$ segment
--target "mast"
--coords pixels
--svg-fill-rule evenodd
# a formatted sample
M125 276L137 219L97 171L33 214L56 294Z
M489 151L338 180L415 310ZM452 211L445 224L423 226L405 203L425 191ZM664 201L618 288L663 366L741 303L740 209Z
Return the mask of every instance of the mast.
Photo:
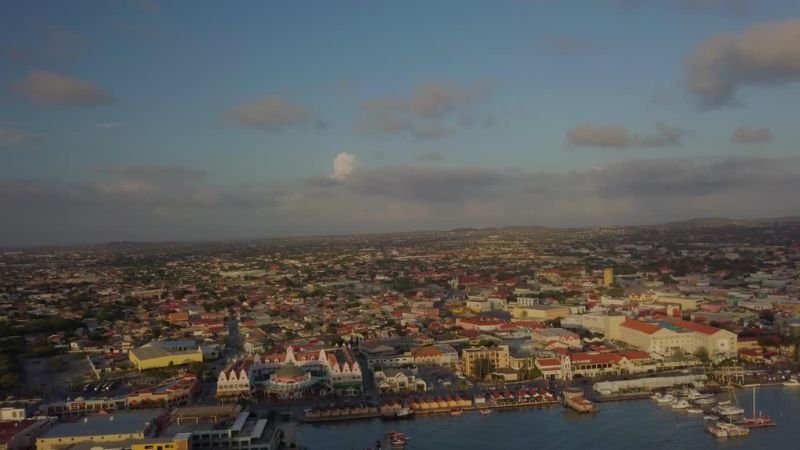
M756 416L756 388L754 384L753 389L753 418L757 417Z

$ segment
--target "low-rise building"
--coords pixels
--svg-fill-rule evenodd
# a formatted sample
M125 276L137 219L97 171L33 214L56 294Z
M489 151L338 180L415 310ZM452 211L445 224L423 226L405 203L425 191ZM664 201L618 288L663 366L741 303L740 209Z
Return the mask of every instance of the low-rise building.
M581 339L577 334L568 330L561 328L546 328L544 329L534 330L531 337L534 342L544 343L555 342L565 343L570 348L581 348Z
M417 377L416 371L409 369L388 368L383 370L379 370L374 373L374 378L376 386L381 393L395 393L418 392L423 392L427 390L427 383L422 379Z
M512 309L512 318L515 320L552 320L568 316L571 312L570 308L566 306L554 305L532 305L530 306L517 306Z
M85 417L75 422L64 422L57 424L39 436L36 442L36 450L54 450L66 448L70 445L89 443L118 443L144 439L153 436L158 426L158 422L164 415L164 410L144 410L132 412L117 412L109 414L99 414Z
M162 341L154 341L129 351L129 359L134 366L139 370L143 370L161 368L189 364L197 362L203 362L203 351L196 341L192 340L166 340Z
M711 357L725 357L736 353L736 334L726 330L679 319L670 318L663 320L648 322L633 320L627 320L619 325L619 340L651 353L655 353L664 357L671 356L677 351L692 353L703 347Z

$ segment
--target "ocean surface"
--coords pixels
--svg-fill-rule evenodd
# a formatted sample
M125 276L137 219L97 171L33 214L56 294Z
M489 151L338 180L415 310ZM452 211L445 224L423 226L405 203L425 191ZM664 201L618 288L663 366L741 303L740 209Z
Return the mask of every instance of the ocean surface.
M457 418L444 415L419 417L405 421L383 421L377 420L301 425L297 431L298 442L312 450L343 450L371 448L387 431L401 431L410 438L408 450L441 449L577 449L596 450L643 449L647 450L718 449L800 449L800 388L765 387L757 389L757 409L765 413L778 423L778 427L753 429L748 436L736 438L716 438L704 431L702 415L693 415L665 406L658 406L652 399L601 403L599 413L592 415L579 415L558 405L540 409L495 410L492 414L484 416L474 411ZM738 389L735 393L740 405L751 415L752 409L752 389ZM726 400L730 394L720 394L721 399Z

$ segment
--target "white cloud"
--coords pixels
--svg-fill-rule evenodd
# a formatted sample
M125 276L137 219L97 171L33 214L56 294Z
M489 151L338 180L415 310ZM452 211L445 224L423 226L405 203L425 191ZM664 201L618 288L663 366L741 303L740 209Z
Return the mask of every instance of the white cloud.
M333 162L333 169L330 178L337 181L343 181L349 177L352 174L356 167L356 157L352 154L346 152L342 152L336 156Z

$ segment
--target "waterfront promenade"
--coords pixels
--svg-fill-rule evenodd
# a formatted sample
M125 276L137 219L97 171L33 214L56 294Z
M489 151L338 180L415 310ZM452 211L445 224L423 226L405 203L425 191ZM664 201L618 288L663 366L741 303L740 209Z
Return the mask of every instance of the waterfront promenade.
M299 426L298 437L300 443L314 449L338 450L367 448L388 430L405 432L411 439L409 449L415 450L455 448L481 450L497 448L510 449L561 449L588 448L599 450L647 448L651 450L688 448L701 450L722 448L731 449L769 448L780 449L794 448L800 423L800 391L779 387L765 387L758 390L758 409L766 413L779 423L775 428L752 430L749 436L735 440L716 439L703 431L702 418L668 408L659 407L650 401L625 401L605 403L600 414L581 415L561 407L503 410L484 416L476 412L469 412L462 416L436 415L408 421L392 422L372 420L326 424L306 424ZM742 392L739 399L747 412L751 406L749 396Z

